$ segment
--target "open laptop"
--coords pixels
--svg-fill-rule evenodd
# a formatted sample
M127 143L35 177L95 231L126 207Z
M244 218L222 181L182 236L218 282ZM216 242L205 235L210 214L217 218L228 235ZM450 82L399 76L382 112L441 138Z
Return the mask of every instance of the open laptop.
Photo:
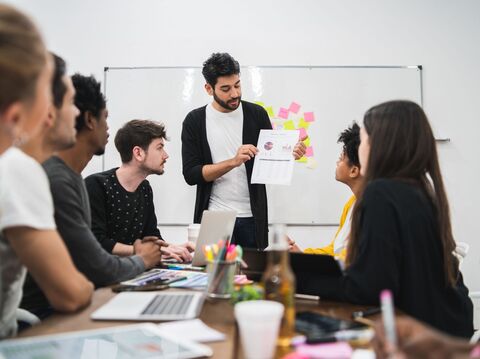
M145 321L160 321L183 320L196 318L199 314L205 297L205 293L192 291L170 291L166 292L153 291L149 292L123 292L118 294L97 310L91 314L91 318L95 320L122 320Z
M192 262L187 264L179 263L172 259L164 262L177 263L182 267L187 269L192 266L204 266L207 264L203 249L204 245L210 245L216 243L221 239L227 238L231 238L232 236L236 218L236 211L211 211L205 210L203 213L198 238L196 242L196 249L193 255Z
M121 320L158 321L181 320L196 318L199 314L205 297L205 292L183 291L177 291L165 292L154 291L150 292L122 292L117 295L91 315L91 318L95 320ZM206 264L205 256L202 249L204 245L217 243L220 238L231 237L235 223L236 215L236 211L204 211L202 218L199 235L196 246L197 249L193 255L192 265L197 266Z

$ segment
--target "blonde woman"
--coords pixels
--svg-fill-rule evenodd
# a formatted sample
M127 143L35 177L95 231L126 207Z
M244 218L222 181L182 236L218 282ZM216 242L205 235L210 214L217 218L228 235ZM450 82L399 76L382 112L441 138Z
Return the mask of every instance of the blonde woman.
M48 118L47 114L51 101L51 91L52 61L46 50L40 34L30 19L14 8L0 4L0 338L15 335L17 328L17 308L21 298L26 269L30 271L54 308L61 311L74 311L88 304L92 295L93 285L81 274L76 270L66 249L56 230L53 214L53 205L47 178L37 159L27 154L12 144L26 145L40 134Z

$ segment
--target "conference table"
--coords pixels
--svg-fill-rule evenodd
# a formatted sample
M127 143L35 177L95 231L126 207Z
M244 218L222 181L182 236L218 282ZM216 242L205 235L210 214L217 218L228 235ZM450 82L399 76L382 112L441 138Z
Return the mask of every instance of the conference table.
M100 288L95 291L90 305L84 309L76 313L70 314L63 314L57 313L46 319L39 324L23 331L19 335L19 337L31 337L41 335L55 334L90 329L95 329L130 324L133 322L121 321L94 321L90 319L91 313L105 303L115 295L110 288ZM213 349L213 359L244 358L239 340L233 313L233 306L229 300L213 299L206 299L199 317L202 320L209 326L225 334L226 340L218 342L206 343ZM322 300L300 299L296 298L296 307L297 311L312 311L341 319L351 319L351 315L353 311L364 310L368 307ZM280 358L288 352L281 352L277 351L276 357Z

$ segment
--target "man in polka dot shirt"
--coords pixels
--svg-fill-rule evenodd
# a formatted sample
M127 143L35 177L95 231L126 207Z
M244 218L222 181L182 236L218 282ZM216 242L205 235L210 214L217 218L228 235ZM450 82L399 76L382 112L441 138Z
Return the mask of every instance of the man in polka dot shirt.
M162 239L161 234L157 226L152 189L146 177L152 174L160 175L164 173L164 166L168 156L165 150L166 131L163 125L157 122L145 120L133 120L126 123L117 133L115 139L115 145L121 156L122 164L119 168L115 168L89 176L85 180L90 199L92 215L92 229L103 248L110 252L121 256L126 255L132 255L134 251L133 243L138 239ZM183 245L171 245L162 248L163 258L173 258L180 262L191 261L193 248L188 242Z

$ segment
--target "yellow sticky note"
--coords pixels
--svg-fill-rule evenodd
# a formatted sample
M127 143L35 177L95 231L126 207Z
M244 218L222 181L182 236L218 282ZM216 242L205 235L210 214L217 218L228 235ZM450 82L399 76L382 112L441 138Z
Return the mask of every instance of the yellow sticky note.
M254 103L262 107L265 107L265 104L263 102L259 101L255 101Z
M306 137L308 138L304 140L303 142L307 148L308 147L311 145L310 137Z
M295 126L292 120L290 120L285 122L284 122L283 126L284 130L295 130Z
M303 157L297 160L296 161L296 162L303 163L307 163L308 160L307 157L303 156Z
M275 117L274 113L273 108L272 106L267 106L269 107L265 107L265 111L266 110L269 117L271 118Z
M310 123L306 122L303 117L299 120L298 127L299 128L303 128L308 129L310 125Z

